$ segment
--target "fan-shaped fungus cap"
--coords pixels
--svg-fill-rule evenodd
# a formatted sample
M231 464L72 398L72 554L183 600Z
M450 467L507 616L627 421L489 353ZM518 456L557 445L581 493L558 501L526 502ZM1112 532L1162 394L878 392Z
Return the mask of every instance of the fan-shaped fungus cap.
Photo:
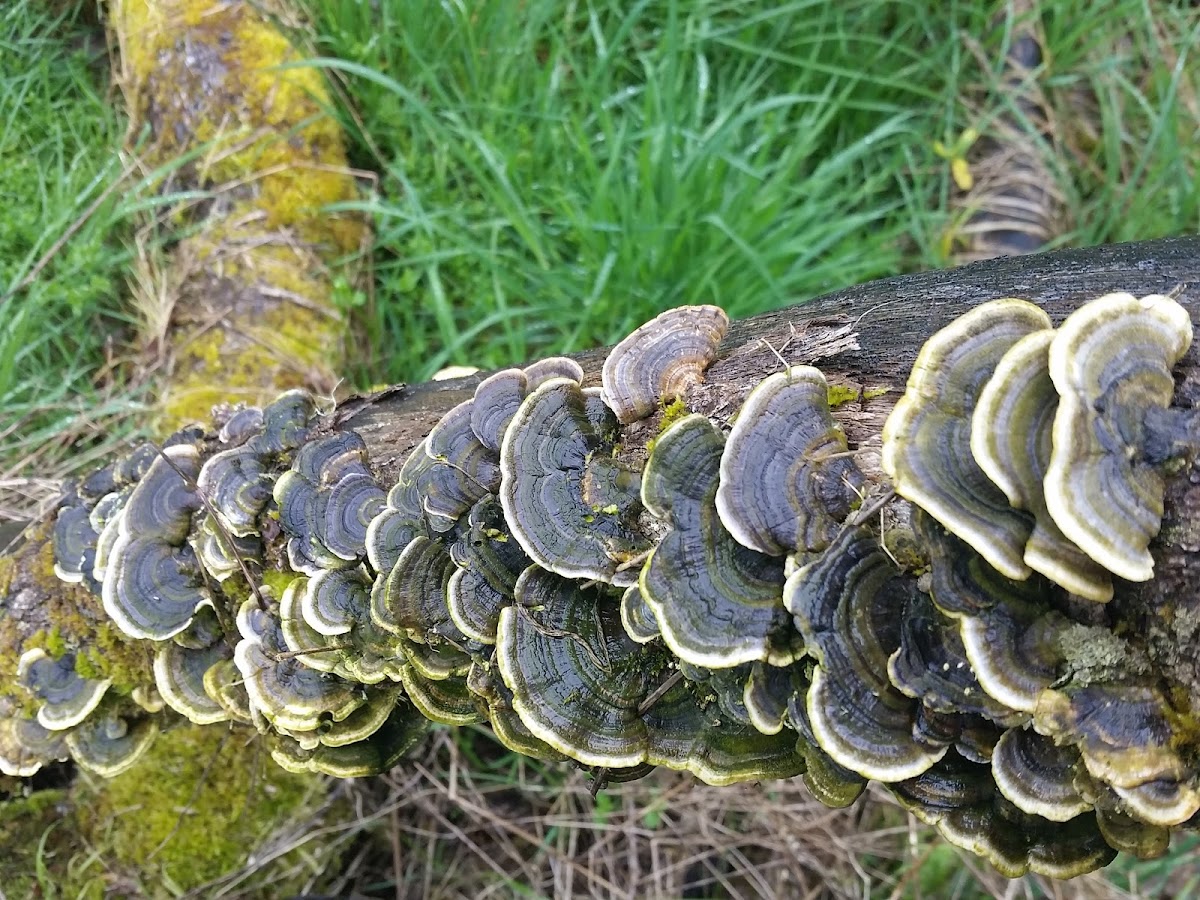
M627 635L637 643L645 644L662 636L656 617L644 599L637 584L626 589L622 597L621 606L621 619Z
M902 619L900 645L888 660L888 679L905 695L920 700L923 706L938 713L977 715L1008 725L1015 725L1024 719L984 692L967 659L959 631L959 624L936 609L925 594L919 594Z
M549 357L533 363L524 369L528 392L534 390L552 378L565 378L581 385L584 379L583 368L575 361L566 357Z
M55 521L53 535L54 573L61 580L68 583L80 583L84 581L85 572L90 577L92 566L85 564L85 557L94 560L94 551L100 534L91 524L89 508L77 503L77 505L66 505L59 509Z
M1025 335L1051 327L1048 315L1025 300L1005 299L982 304L938 332L923 345L908 380L906 392L890 415L883 429L882 467L892 481L897 493L927 511L951 532L964 540L1002 574L1017 580L1031 574L1023 559L1025 545L1033 526L1029 514L1012 509L1002 492L989 480L971 455L971 418L982 387L1006 351Z
M496 652L498 667L513 696L512 704L527 728L539 739L585 765L627 769L645 762L691 771L710 784L796 774L803 765L792 750L792 741L758 734L752 728L716 723L702 711L686 682L670 674L668 654L632 643L622 630L617 603L531 565L517 582L516 604L501 613Z
M280 599L279 609L280 631L289 651L306 666L314 670L342 675L346 674L344 667L347 654L342 652L350 648L350 641L336 639L316 631L306 619L303 610L311 580L302 576L288 583ZM361 623L356 616L346 616L361 628Z
M163 449L133 489L123 508L122 535L153 537L156 541L177 546L185 541L193 513L202 506L194 487L200 466L198 451L190 445L177 445Z
M225 527L231 534L242 537L258 532L257 519L272 495L274 480L265 465L262 456L251 447L242 446L216 453L207 459L200 470L197 482L212 508L218 512Z
M945 752L947 747L930 748L915 740L912 732L918 705L887 681L887 660L900 644L900 612L909 607L912 585L902 578L873 535L863 527L845 528L823 556L791 575L784 589L784 600L804 638L808 650L820 663L813 673L806 704L808 721L817 742L836 762L868 778L891 783L913 777L931 767Z
M960 623L960 631L966 656L981 686L986 693L1009 709L1029 713L1037 709L1043 691L1057 680L1064 662L1059 637L1068 622L1061 614L1031 605L1008 601L980 614L963 618Z
M468 532L450 547L450 555L458 569L448 582L446 602L449 614L456 627L468 638L483 644L493 644L500 610L512 602L517 577L531 563L520 545L505 532L502 511L496 497L488 496L473 507L468 519Z
M205 672L203 681L206 694L221 706L231 720L245 724L250 724L256 721L255 712L251 706L249 696L245 688L243 679L233 659L227 657L210 666ZM266 731L266 723L259 715L258 719Z
M503 746L521 755L548 761L564 761L569 758L534 735L525 725L512 707L512 692L504 683L496 669L493 659L479 660L472 666L467 678L469 689L487 704L487 717L493 732Z
M281 454L295 449L305 441L315 410L312 398L305 390L291 390L282 394L263 409L262 433L253 439L256 449L273 454Z
M1008 603L1045 605L1049 598L1049 587L1043 578L1033 577L1018 581L1003 576L963 542L948 532L922 509L914 508L912 519L913 530L930 559L931 581L930 593L939 611L955 618L977 615L999 604Z
M521 369L512 368L499 371L485 379L477 386L470 409L470 427L478 441L495 454L499 453L504 432L528 391L526 377Z
M859 774L838 764L820 748L812 731L805 708L804 694L798 693L789 700L788 719L798 734L797 751L805 758L804 782L814 796L824 805L830 808L845 808L854 803L866 788L868 780Z
M376 624L393 634L403 634L413 640L439 644L439 637L461 642L466 639L454 625L447 607L448 584L456 568L445 545L420 535L410 543L382 584L373 591L371 599L371 616Z
M715 360L719 345L728 328L728 317L718 306L681 306L668 310L636 329L613 348L606 359L602 371L603 397L623 425L650 415L662 401L681 396L691 386L702 382L705 369Z
M420 713L431 721L452 726L466 725L483 720L484 702L468 688L466 677L460 676L437 680L426 678L410 666L403 669L401 675L402 684L409 699Z
M1006 352L980 394L971 422L971 451L982 470L1003 491L1014 508L1030 511L1036 521L1022 557L1027 565L1074 594L1105 603L1112 597L1112 581L1106 570L1092 560L1062 533L1047 509L1042 483L1051 457L1051 432L1059 398L1049 374L1049 348L1055 332L1043 329L1023 337Z
M1188 314L1176 301L1156 294L1139 299L1121 293L1106 295L1083 306L1065 320L1049 349L1049 371L1061 399L1053 425L1053 452L1044 480L1045 500L1051 516L1067 537L1104 568L1129 581L1146 581L1152 577L1153 561L1147 547L1161 526L1165 485L1161 469L1145 456L1144 424L1148 410L1167 409L1175 389L1171 370L1191 345L1192 327Z
M425 442L425 451L435 463L423 472L418 482L424 508L436 530L445 531L485 495L498 489L500 481L497 453L480 442L472 429L471 419L474 401L468 400L451 409L431 430Z
M221 443L234 447L242 445L260 433L264 426L264 414L261 408L251 406L233 410L227 415L218 432L218 438Z
M336 570L322 570L308 581L300 606L302 616L306 624L320 635L333 636L346 634L359 622L370 618L370 593L372 582L360 566L352 569Z
M388 492L385 506L371 521L366 534L366 551L368 560L377 573L385 574L391 571L403 550L414 538L428 531L424 517L418 485L424 471L435 464L425 451L425 442L423 441L413 449L401 468L397 482Z
M804 664L796 663L786 667L777 667L755 661L745 683L743 695L743 703L751 722L757 730L764 734L779 734L788 720L789 707L794 696L806 692L809 683L804 674Z
M109 679L97 680L81 677L75 670L75 654L69 652L57 659L50 657L43 649L33 648L24 652L18 661L17 680L41 702L37 715L38 723L46 729L60 731L74 727L84 720L99 705L111 683Z
M329 490L325 505L325 520L322 535L325 546L338 557L350 561L364 557L366 550L366 536L370 522L382 511L385 505L385 493L370 474L354 473L341 479Z
M739 410L722 455L716 505L724 526L742 545L776 557L800 550L823 550L849 515L864 482L860 470L849 456L846 438L829 413L827 383L820 371L807 365L769 376L753 389Z
M1170 826L1181 824L1200 811L1200 788L1195 767L1186 763L1175 748L1175 725L1177 718L1159 687L1150 683L1099 683L1079 687L1071 686L1044 691L1035 715L1035 724L1041 732L1077 745L1089 774L1114 788L1126 807L1139 819L1153 825Z
M1031 729L1011 728L998 741L991 758L992 773L999 791L1022 812L1056 822L1065 822L1091 809L1093 805L1082 797L1075 785L1075 774L1079 759L1079 752L1071 746L1060 746Z
M218 641L203 649L191 649L172 642L164 645L155 656L153 666L156 686L166 704L192 722L200 725L211 724L227 720L229 715L221 704L209 695L205 687L205 673L215 664L232 656L223 642Z
M105 612L125 634L138 639L166 640L186 628L198 608L211 600L194 553L189 546L179 548L163 543L154 536L132 537L123 534L114 544L103 582L102 598Z
M1070 878L1098 869L1112 861L1115 851L1103 840L1094 815L1086 813L1062 823L1048 821L1021 811L997 793L988 766L967 761L951 752L935 766L916 778L890 786L897 799L921 821L935 825L948 841L987 859L1006 877L1016 878L1030 871L1056 878Z
M636 578L636 572L627 567L648 548L648 542L624 516L593 508L584 493L592 456L601 457L611 448L616 428L615 418L599 416L594 392L582 390L575 381L553 377L529 394L504 435L501 451L502 482L499 494L506 521L514 536L531 559L547 570L571 578L594 579L626 586ZM636 497L636 477L628 491Z
M64 740L64 732L47 729L35 719L0 716L0 773L11 777L26 778L35 774L47 763L68 758L69 753Z
M690 415L672 424L657 440L642 479L642 498L647 510L670 525L670 530L653 550L642 570L640 588L661 629L664 640L675 655L688 663L709 668L727 668L760 659L784 665L803 653L781 601L783 562L743 547L722 527L715 504L723 439L716 427L702 415Z
M211 515L205 512L199 521L199 526L194 528L189 540L199 563L205 573L220 582L241 571L241 563L254 562L260 564L264 555L261 537L256 533L243 536L232 535L219 527Z
M111 778L129 769L150 746L159 731L152 718L132 719L109 709L91 716L66 734L65 742L75 762L101 777Z
M242 638L235 648L234 660L244 680L252 707L278 728L291 732L313 731L326 721L337 722L343 720L366 701L361 687L336 678L325 677L322 673L306 666L287 651L278 620L271 612L260 609L254 599L250 597L238 611L237 621Z
M297 773L321 773L341 778L378 775L393 767L400 759L418 744L427 731L428 723L407 701L401 699L395 705L386 721L367 738L341 746L318 745L306 749L293 736L273 734L269 740L273 760L287 771Z
M326 434L309 441L297 449L291 469L317 488L329 488L345 477L354 474L369 474L365 444L360 435L352 431L345 431Z

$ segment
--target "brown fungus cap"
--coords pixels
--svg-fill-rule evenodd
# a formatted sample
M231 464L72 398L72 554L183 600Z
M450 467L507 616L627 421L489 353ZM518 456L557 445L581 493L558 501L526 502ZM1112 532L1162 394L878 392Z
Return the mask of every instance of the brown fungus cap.
M798 366L766 378L751 391L738 412L722 456L716 506L725 528L744 546L776 557L797 551L814 551L826 548L861 496L863 476L849 454L845 435L833 419L828 406L828 386L821 371L809 366Z
M1032 516L1012 508L1004 495L987 477L971 455L971 419L980 391L1006 351L1025 335L1051 327L1049 317L1035 305L1020 299L1003 299L981 304L935 334L921 349L907 382L906 392L891 413L883 429L882 466L899 495L921 507L980 554L1001 573L1016 580L1028 577L1030 570L1023 560L1024 548L1032 528Z
M1034 517L1034 528L1025 547L1023 560L1029 567L1075 594L1102 603L1112 598L1112 581L1107 571L1089 557L1064 535L1049 513L1042 485L1051 457L1051 433L1059 398L1049 374L1049 348L1055 334L1052 330L1042 330L1023 337L1006 352L981 393L972 418L971 449L975 459L985 473L1004 492L1013 508L1028 510Z
M593 579L625 586L636 580L636 569L629 567L649 548L649 541L637 529L632 515L593 507L584 494L592 459L609 455L616 437L617 422L599 401L596 391L585 391L571 379L551 378L528 395L505 433L501 451L502 482L499 494L508 528L530 558L540 566L565 577ZM637 496L637 476L631 472L631 503Z
M650 415L663 402L681 396L691 386L702 382L705 369L715 360L719 345L728 328L728 317L719 307L705 305L672 308L636 329L613 348L606 359L602 371L603 397L623 425Z
M646 509L671 527L642 567L640 590L656 619L668 648L683 661L708 668L728 668L759 659L785 665L804 651L782 604L783 562L739 545L721 524L715 503L724 438L706 416L690 415L673 423L657 440L642 479L642 498Z
M1152 295L1138 299L1129 294L1106 294L1080 308L1065 320L1049 349L1049 372L1061 399L1053 425L1053 451L1043 484L1048 511L1064 534L1096 562L1123 579L1144 582L1152 577L1153 561L1147 546L1161 526L1165 485L1161 467L1146 455L1144 427L1147 411L1168 408L1175 388L1171 370L1191 346L1192 324L1186 310L1168 296Z
M946 751L945 745L931 749L913 738L918 704L887 681L888 659L899 646L901 616L911 603L912 583L901 576L872 533L861 527L847 528L820 558L791 575L784 589L784 600L804 638L806 647L819 663L813 672L806 703L808 723L820 747L838 763L868 778L891 783L913 777L930 768Z

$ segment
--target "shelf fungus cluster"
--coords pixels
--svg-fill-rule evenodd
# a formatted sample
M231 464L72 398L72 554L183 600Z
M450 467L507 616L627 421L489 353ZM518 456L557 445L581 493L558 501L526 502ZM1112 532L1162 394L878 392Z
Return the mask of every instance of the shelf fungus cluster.
M1169 470L1195 449L1191 412L1172 408L1173 370L1191 343L1191 321L1173 299L1119 294L1089 302L1057 328L1035 305L1009 298L979 306L928 341L883 432L883 473L861 466L829 406L830 388L820 370L797 364L753 386L729 420L687 411L727 329L725 313L712 306L674 309L638 329L612 350L596 389L572 360L554 359L488 376L405 457L393 481L381 482L362 437L319 417L307 396L291 392L266 408L221 411L215 433L190 428L72 486L61 505L54 533L55 574L90 589L123 635L154 647L154 670L144 684L124 685L78 664L80 647L30 647L19 660L19 702L0 707L0 771L21 776L67 756L104 775L129 767L156 733L181 720L257 728L282 767L345 776L382 772L417 745L427 725L488 722L500 742L522 754L594 768L600 780L634 778L656 766L691 772L710 784L799 776L828 805L852 804L872 779L887 786L905 808L1011 876L1032 870L1065 878L1104 865L1120 850L1152 857L1200 812L1200 733L1193 701L1136 630L1136 583L1150 579ZM630 442L631 426L657 414L665 424L651 441Z

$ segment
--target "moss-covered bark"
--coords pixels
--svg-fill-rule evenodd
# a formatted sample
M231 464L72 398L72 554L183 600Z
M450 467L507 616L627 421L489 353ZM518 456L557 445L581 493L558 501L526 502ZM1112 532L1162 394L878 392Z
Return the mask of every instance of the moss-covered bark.
M163 296L170 309L152 313L161 325L167 369L158 424L164 432L205 417L218 402L261 402L287 388L302 387L327 395L336 384L344 356L345 323L332 300L331 265L361 245L368 235L359 217L326 211L325 206L354 198L356 184L348 171L341 129L327 113L328 99L318 71L296 65L303 56L267 17L271 5L205 0L116 0L110 20L120 47L124 88L136 135L149 132L136 150L148 167L163 171L163 191L203 191L209 196L170 223L185 235L169 253Z

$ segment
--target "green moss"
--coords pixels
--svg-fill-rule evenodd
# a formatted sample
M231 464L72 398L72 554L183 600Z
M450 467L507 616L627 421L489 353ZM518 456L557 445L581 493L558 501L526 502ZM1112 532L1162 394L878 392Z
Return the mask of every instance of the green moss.
M281 826L309 813L321 794L319 779L289 774L274 765L253 736L241 729L188 726L163 735L132 770L95 786L80 781L74 799L79 810L88 810L87 819L79 824L90 841L103 849L106 865L114 872L148 885L172 885L183 892L242 867L250 853ZM284 896L299 887L276 883L270 893Z
M70 819L63 816L68 804L66 792L58 790L45 790L0 801L0 845L5 851L5 858L0 862L1 890L9 897L55 896L55 889L62 889L61 896L99 899L105 893L101 867L81 862L78 843L73 840L74 833Z
M892 388L885 386L866 388L862 391L862 399L867 401L881 397L889 393Z
M859 400L861 396L859 389L845 385L837 384L830 384L827 391L828 405L833 408L848 402Z

